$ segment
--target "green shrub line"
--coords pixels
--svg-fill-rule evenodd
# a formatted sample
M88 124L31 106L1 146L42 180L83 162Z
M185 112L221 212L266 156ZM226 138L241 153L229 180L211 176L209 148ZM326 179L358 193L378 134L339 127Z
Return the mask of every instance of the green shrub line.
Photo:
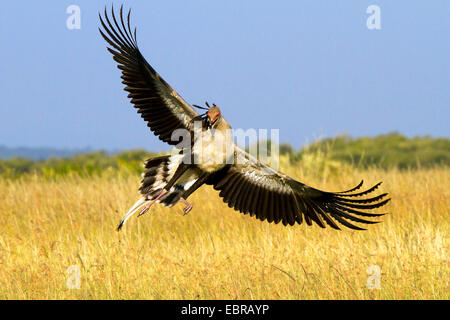
M450 166L450 138L433 138L428 136L408 138L398 133L391 133L384 135L380 135L376 137L369 137L353 138L347 135L343 135L318 141L302 149L295 155L294 160L301 160L304 155L319 152L324 153L329 159L350 164L356 167L366 168L374 166L385 169L395 168L404 169L411 169L426 168L438 166Z
M282 156L287 156L291 165L315 162L320 162L322 167L339 163L359 168L377 167L384 169L396 168L401 169L416 169L450 165L450 139L446 138L418 137L409 138L397 133L384 134L376 137L366 137L354 138L344 135L318 140L297 151L289 144L281 144L279 149ZM39 161L35 161L24 158L13 158L0 160L0 176L4 178L17 178L24 175L31 174L41 175L48 178L71 175L87 176L122 173L142 173L142 164L144 160L157 154L140 149L124 151L110 155L103 151L99 151L76 155L72 157L60 158L51 158Z

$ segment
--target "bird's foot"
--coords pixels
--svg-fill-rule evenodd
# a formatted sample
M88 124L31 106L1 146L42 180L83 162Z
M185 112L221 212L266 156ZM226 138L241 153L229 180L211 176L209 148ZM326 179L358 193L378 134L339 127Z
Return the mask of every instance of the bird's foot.
M183 209L183 216L190 212L192 210L193 206L193 205L188 202L188 201L183 198L179 199L187 206Z
M152 201L145 206L144 207L139 213L138 216L139 217L147 212L154 203L155 202L154 200Z
M193 206L190 204L184 208L183 212L184 212L183 216L187 214L192 210Z
M167 193L167 190L163 189L156 198L149 203L142 209L138 215L138 217L139 217L147 212L154 203L156 203L156 201L160 199L163 195Z

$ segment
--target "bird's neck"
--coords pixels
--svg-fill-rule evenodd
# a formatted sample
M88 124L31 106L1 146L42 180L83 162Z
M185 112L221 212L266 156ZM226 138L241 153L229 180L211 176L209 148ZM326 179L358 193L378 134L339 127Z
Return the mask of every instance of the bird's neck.
M231 129L231 127L227 120L225 118L221 117L215 124L213 127L213 128L217 130L224 131L230 129Z

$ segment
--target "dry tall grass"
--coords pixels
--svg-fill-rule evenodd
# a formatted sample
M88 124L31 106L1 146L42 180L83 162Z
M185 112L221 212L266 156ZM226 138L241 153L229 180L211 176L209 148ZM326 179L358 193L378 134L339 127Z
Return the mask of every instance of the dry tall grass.
M290 167L288 173L315 187L331 190L339 190L357 184L362 177L370 184L383 180L383 190L389 192L394 199L385 210L391 213L383 218L384 222L370 226L368 231L338 231L300 225L289 227L269 224L233 211L223 204L212 187L203 187L190 198L195 208L186 216L182 216L182 204L170 209L156 206L143 217L130 219L120 234L115 229L122 215L135 199L139 177L127 175L120 176L83 178L75 177L46 181L36 176L0 182L0 298L5 299L449 299L448 235L450 199L449 192L450 168L409 171L384 171L375 169L363 171L342 170L335 175L325 173L319 178L313 173ZM366 283L368 278L367 267L377 264L381 269L381 289L368 290ZM68 289L66 283L68 278L67 267L78 265L81 271L81 289Z

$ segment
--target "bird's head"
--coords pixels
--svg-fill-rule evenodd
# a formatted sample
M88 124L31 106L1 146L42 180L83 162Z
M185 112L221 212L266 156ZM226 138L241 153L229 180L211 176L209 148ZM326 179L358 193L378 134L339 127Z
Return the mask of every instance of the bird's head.
M206 104L207 108L196 105L193 105L194 107L205 110L207 111L199 117L207 122L209 126L213 128L214 127L218 124L220 119L222 118L222 114L221 113L220 108L213 103L211 107L208 102L204 103Z
M216 124L221 117L221 112L219 108L214 103L213 105L207 112L207 114L208 120L212 127Z

